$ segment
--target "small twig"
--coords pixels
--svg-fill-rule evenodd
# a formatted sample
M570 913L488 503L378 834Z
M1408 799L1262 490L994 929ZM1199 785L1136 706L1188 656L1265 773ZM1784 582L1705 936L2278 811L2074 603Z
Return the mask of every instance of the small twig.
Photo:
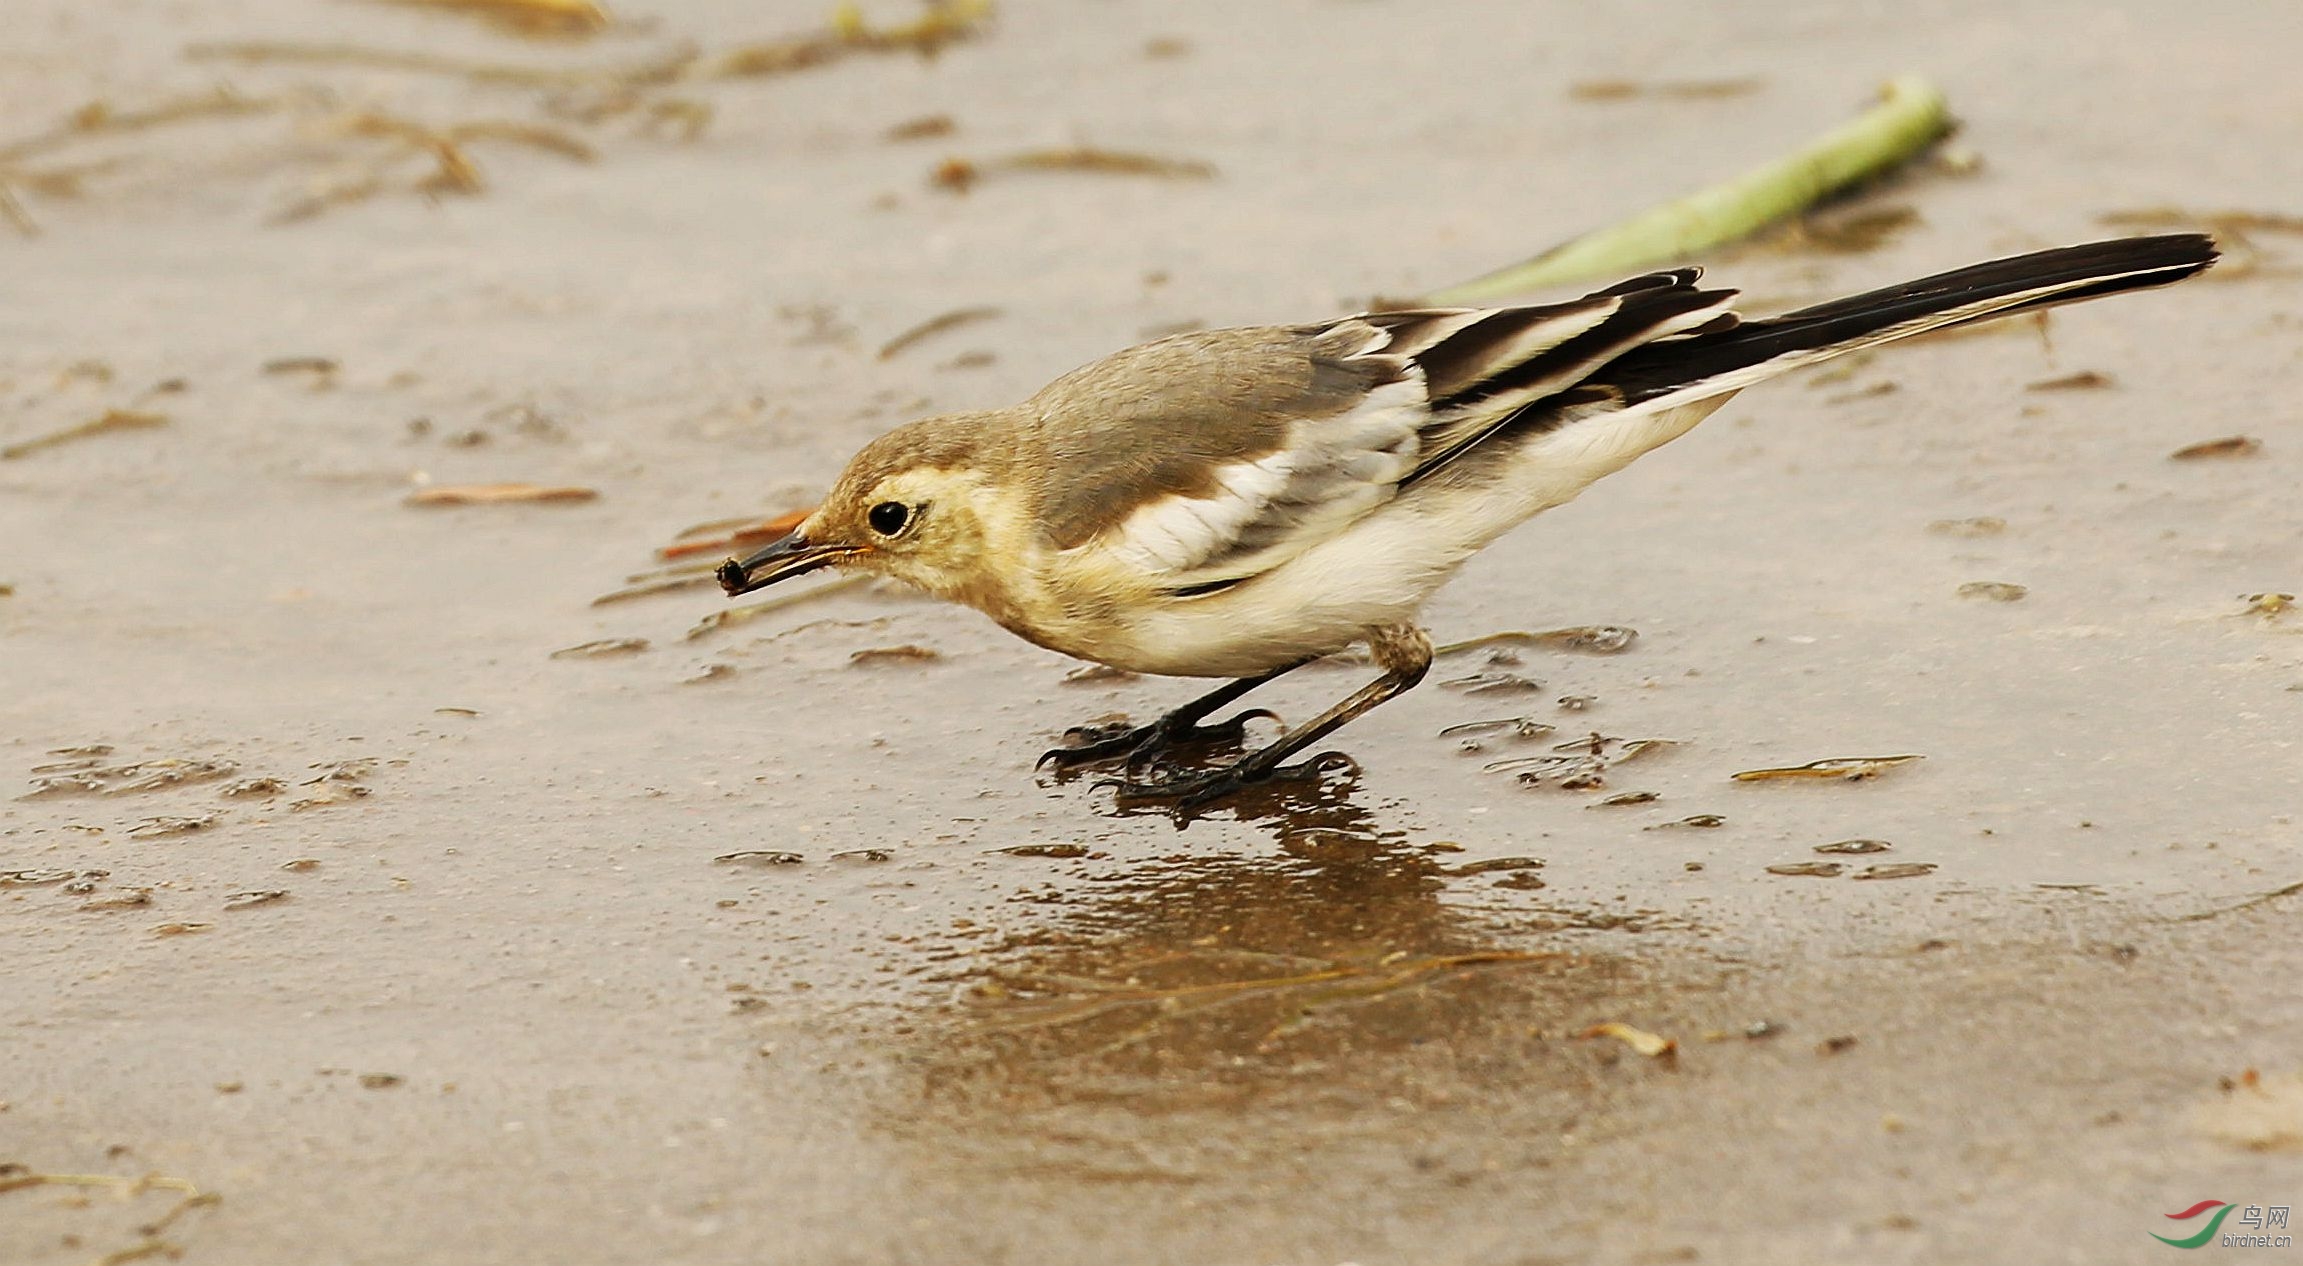
M683 49L651 60L619 66L579 67L546 67L475 61L428 53L374 48L347 44L312 44L283 41L229 41L193 44L183 54L193 61L224 60L255 64L276 63L351 66L450 75L481 83L534 87L574 87L607 84L659 84L675 80L698 57L694 49Z
M222 85L207 93L167 100L138 110L118 110L99 100L83 105L46 132L0 147L0 165L11 162L90 136L140 131L163 125L201 117L269 112L285 104L281 98L251 98Z
M819 32L743 45L686 68L684 77L692 79L739 78L783 74L825 64L857 52L913 52L932 57L947 45L978 35L993 10L990 0L932 0L924 14L913 22L881 28L871 27L853 3L844 0L834 12L829 29Z
M2303 893L2303 882L2298 882L2269 892L2263 893L2233 905L2177 916L2171 921L2178 922L2201 921L2243 911L2283 898Z
M465 13L512 32L525 35L585 37L606 29L611 23L610 14L595 0L384 0L399 5Z
M0 178L0 219L4 219L24 237L37 237L40 232L39 225L29 214L9 187L5 178Z
M203 1191L187 1180L156 1174L132 1178L103 1174L36 1173L0 1173L0 1193L42 1186L55 1186L114 1189L131 1198L153 1189L180 1192L180 1199L161 1216L138 1228L139 1242L94 1258L90 1266L115 1266L159 1255L178 1257L183 1252L180 1246L161 1237L163 1232L189 1211L218 1204L222 1197Z
M1001 316L1001 309L991 306L977 306L959 309L941 314L922 322L899 334L881 346L876 358L885 362L913 345L936 334L973 322Z
M42 450L78 439L110 431L156 428L168 423L167 415L139 411L112 409L91 420L0 448L0 460L16 460Z

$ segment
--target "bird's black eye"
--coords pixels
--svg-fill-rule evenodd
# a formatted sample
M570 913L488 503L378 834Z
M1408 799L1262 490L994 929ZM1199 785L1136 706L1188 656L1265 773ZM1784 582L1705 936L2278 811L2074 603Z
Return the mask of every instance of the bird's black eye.
M873 530L884 536L892 537L903 531L910 519L911 511L902 502L888 501L873 506L868 513L868 521Z

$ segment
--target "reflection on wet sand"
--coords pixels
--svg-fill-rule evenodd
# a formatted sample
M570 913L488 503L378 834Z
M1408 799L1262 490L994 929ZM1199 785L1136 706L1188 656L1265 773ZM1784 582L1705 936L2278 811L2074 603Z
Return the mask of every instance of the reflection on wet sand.
M1450 866L1451 844L1414 844L1334 791L1263 820L1278 846L1264 855L1176 854L1105 873L1054 925L1011 940L968 971L951 1005L918 1027L887 1129L920 1147L923 1182L968 1184L1017 1173L1084 1183L1244 1181L1337 1149L1372 1148L1387 1173L1403 1162L1466 1179L1477 1171L1540 1164L1602 1097L1604 1082L1668 1073L1609 1068L1628 1059L1619 1043L1578 1040L1588 1025L1621 1018L1652 1019L1653 968L1628 958L1622 940L1642 926L1618 913L1595 918L1529 904L1527 872ZM1507 1139L1493 1131L1496 1110L1518 1120Z

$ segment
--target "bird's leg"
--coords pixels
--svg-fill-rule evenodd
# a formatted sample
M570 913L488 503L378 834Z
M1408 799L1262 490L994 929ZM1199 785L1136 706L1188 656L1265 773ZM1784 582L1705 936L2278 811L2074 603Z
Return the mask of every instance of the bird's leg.
M1250 709L1213 726L1199 724L1207 715L1309 661L1292 663L1262 675L1231 681L1143 726L1110 725L1075 727L1065 732L1066 745L1044 752L1037 764L1061 769L1125 758L1131 765L1177 743L1236 742L1243 736L1245 722L1256 717L1278 718L1266 709Z
M1338 753L1326 753L1291 766L1282 762L1359 716L1416 685L1427 672L1434 656L1429 636L1411 624L1370 629L1367 640L1373 657L1385 673L1315 718L1268 745L1220 769L1146 782L1114 780L1121 801L1174 800L1179 811L1189 811L1265 780L1316 777Z

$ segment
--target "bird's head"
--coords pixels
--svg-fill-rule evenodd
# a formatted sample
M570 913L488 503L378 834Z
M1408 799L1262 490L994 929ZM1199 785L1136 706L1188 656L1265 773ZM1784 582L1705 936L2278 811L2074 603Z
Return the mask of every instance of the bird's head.
M966 601L969 590L981 582L985 531L981 515L981 497L994 475L987 466L982 415L953 415L916 421L883 435L856 454L817 509L788 536L742 559L729 558L716 572L729 596L748 593L789 578L834 565L891 576L940 596Z

